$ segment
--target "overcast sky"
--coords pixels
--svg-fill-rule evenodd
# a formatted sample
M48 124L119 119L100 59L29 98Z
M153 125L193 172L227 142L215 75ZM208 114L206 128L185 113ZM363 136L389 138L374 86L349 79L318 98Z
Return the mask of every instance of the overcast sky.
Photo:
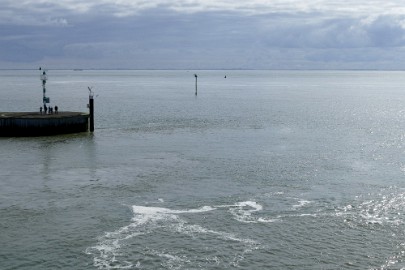
M405 69L405 0L203 0L18 0L0 0L0 68L35 68L41 66L55 68L191 69Z

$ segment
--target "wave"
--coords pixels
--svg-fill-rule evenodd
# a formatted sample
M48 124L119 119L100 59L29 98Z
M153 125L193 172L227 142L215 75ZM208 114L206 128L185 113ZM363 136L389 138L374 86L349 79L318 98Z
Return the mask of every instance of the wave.
M300 200L299 199L298 204L292 206L293 209L296 210L300 208L304 207L312 202L310 201L304 200Z
M129 242L140 237L152 238L157 234L170 233L170 241L177 241L174 239L187 237L184 244L189 245L193 243L189 241L199 241L203 246L208 240L234 253L233 256L228 258L227 264L238 265L246 253L252 252L260 247L260 243L252 239L241 237L234 233L211 229L198 224L191 224L184 218L188 215L201 214L224 209L233 216L235 220L245 223L256 222L271 222L263 218L256 218L252 217L252 213L261 211L264 208L256 202L250 201L246 201L228 205L204 206L199 208L191 209L178 210L161 207L140 206L136 205L131 206L134 215L130 224L112 232L108 232L99 238L97 244L86 249L86 253L93 256L93 265L100 269L121 269L144 268L142 258L138 257L136 261L129 255L135 252L131 248ZM160 265L169 268L180 268L186 265L192 265L197 264L197 257L202 254L195 254L195 255L172 251L169 244L166 245L163 240L158 239L155 247L151 244L146 244L142 251L138 250L137 253L143 253L138 256L153 257L160 261ZM207 254L203 260L198 264L213 264L218 266L225 263L223 256L218 256L211 254ZM207 246L208 249L216 249L212 246Z

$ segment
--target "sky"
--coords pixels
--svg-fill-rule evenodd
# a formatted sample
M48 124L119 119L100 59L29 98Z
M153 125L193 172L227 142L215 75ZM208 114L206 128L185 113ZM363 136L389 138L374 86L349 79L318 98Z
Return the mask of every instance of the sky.
M214 0L35 0L0 0L0 69L31 68L45 67L50 69L200 69L405 69L405 0Z

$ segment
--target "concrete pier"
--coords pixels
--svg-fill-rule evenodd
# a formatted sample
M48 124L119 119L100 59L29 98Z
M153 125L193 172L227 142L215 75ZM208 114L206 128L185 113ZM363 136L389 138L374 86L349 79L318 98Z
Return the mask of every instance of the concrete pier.
M78 112L60 112L52 114L42 114L39 112L0 112L0 137L18 137L43 136L73 133L86 132L89 130L89 114Z

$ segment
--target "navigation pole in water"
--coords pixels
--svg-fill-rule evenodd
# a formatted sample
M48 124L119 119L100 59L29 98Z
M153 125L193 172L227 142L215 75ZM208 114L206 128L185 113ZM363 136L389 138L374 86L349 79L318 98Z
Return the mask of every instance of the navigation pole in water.
M197 97L197 76L198 78L197 74L194 74L195 78L195 94Z
M89 93L89 104L90 122L90 132L94 132L94 92L93 92L91 87L88 87Z
M46 114L46 104L50 102L50 101L49 97L46 97L46 85L47 77L46 72L44 69L40 76L41 82L42 80L43 94L43 106ZM40 66L39 70L41 71L42 69Z

